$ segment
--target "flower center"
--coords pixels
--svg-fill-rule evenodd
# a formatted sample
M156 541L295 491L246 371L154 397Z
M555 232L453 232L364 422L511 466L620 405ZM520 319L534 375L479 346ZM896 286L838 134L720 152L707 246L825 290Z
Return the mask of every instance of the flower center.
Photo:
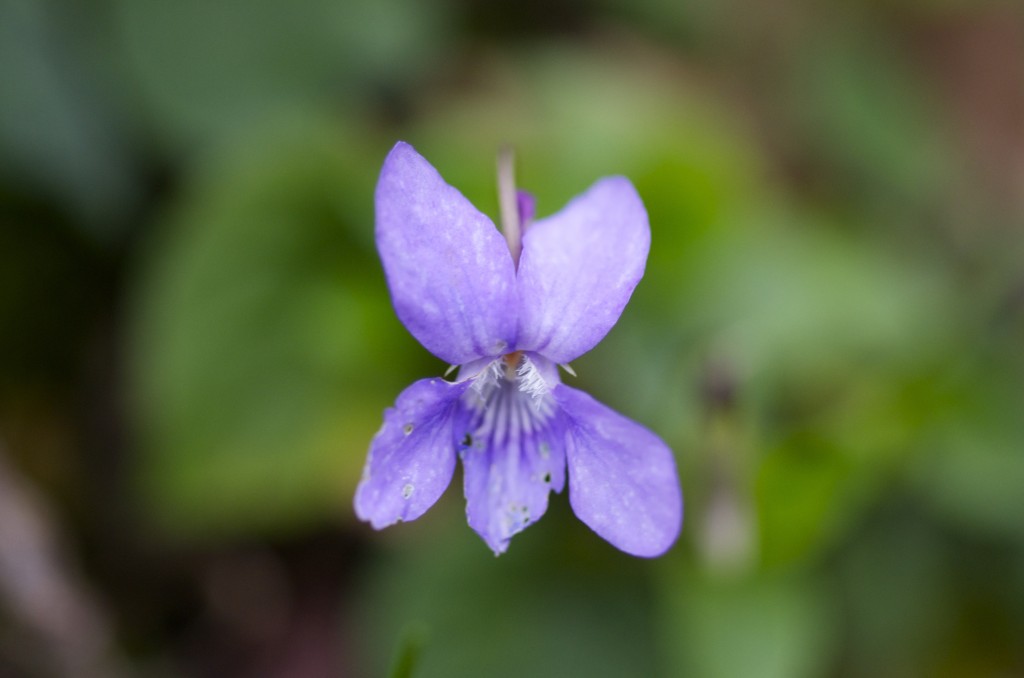
M514 407L527 407L536 413L545 417L553 410L553 401L550 395L551 386L544 377L533 360L521 351L514 351L495 360L476 377L472 386L466 394L466 401L473 410L481 413L498 406L506 406L510 402L515 402Z
M497 449L508 444L517 448L527 439L544 429L557 408L550 392L551 388L532 358L516 350L495 360L475 378L471 387L463 396L469 416L465 426L466 434L463 444L463 453L471 449L484 449L489 445Z
M523 355L521 351L514 351L514 352L506 354L501 358L505 365L505 378L511 381L516 378L517 369L523 359Z

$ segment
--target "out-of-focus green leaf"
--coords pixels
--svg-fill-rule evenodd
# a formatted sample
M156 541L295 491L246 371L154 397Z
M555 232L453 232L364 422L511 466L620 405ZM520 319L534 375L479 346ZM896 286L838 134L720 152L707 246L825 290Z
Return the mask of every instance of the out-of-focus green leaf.
M945 287L924 264L903 263L885 252L809 224L781 227L769 220L725 246L700 269L692 297L679 300L679 317L689 321L716 357L732 367L743 400L746 425L752 429L759 454L753 458L764 563L778 565L821 553L821 549L841 541L842 531L854 524L857 513L866 509L899 460L909 455L917 424L913 401L903 393L902 380L928 367L951 343L951 330L942 323L949 302Z
M879 33L888 29L867 20L853 9L811 35L798 50L788 101L800 133L807 136L807 146L826 160L825 166L838 173L834 180L870 215L886 214L883 224L915 214L928 214L937 198L957 181L956 145L950 144L945 109L920 75L914 72L913 61L892 40Z
M923 673L930 673L923 668L942 664L942 653L935 648L948 648L950 632L956 624L956 611L948 606L949 601L943 552L935 537L903 506L892 506L879 515L864 535L855 538L843 553L837 567L841 606L851 657L853 675L880 675L918 667Z
M14 0L0 4L0 121L0 177L5 184L47 196L60 212L72 217L100 240L112 237L126 215L137 205L139 187L125 134L125 115L115 112L114 101L107 99L113 84L105 81L109 74L98 73L97 49L103 44L96 17L68 4L28 0Z
M397 527L385 537L393 546L380 557L366 564L357 610L361 623L357 637L367 662L363 670L368 676L382 673L393 650L394 637L410 619L420 620L432 630L417 667L417 678L469 678L484 675L495 678L542 675L580 675L605 677L661 675L661 656L657 647L651 576L659 564L620 554L572 517L564 495L552 497L552 506L542 520L515 538L508 552L495 559L465 522L461 494L454 487L447 498L414 525Z
M956 385L960 401L955 409L948 410L923 431L918 442L920 449L911 472L914 484L929 506L952 524L971 533L1018 541L1024 540L1024 490L1024 397L1021 390L1020 373L1006 372L1007 364L1001 363L987 369L982 365L973 365L976 373L964 378L968 382Z
M977 431L953 430L942 445L937 445L932 454L923 454L919 460L922 475L926 480L929 499L955 522L969 526L975 530L1020 538L1024 532L1019 516L1024 515L1024 455L1021 450L1021 434L1008 439L985 435Z
M672 604L675 611L674 623L669 626L677 635L667 641L672 649L673 669L671 675L691 675L709 678L737 678L743 676L757 676L765 678L796 678L822 675L835 629L830 626L821 587L808 581L760 578L749 580L718 580L690 572L689 576L679 582L672 592Z
M864 365L887 365L925 359L943 340L942 312L947 300L945 286L931 274L926 264L902 261L875 247L834 234L823 225L807 222L794 227L780 227L771 215L766 215L745 234L726 242L704 262L691 296L680 301L695 306L679 308L680 317L689 316L712 332L714 342L730 354L745 378L768 378L766 382L856 377Z
M372 244L372 191L378 164L385 150L325 123L303 119L296 126L255 129L249 139L206 167L183 194L181 206L169 215L143 275L134 305L138 315L133 373L139 403L142 480L151 503L168 526L180 532L244 531L308 521L349 502L368 443L379 423L382 408L396 396L413 365L427 358L394 318Z
M279 2L272 0L232 0L211 3L204 0L184 0L170 4L150 1L118 0L115 5L128 71L134 76L158 131L177 153L180 147L205 146L270 115L299 110L357 109L379 83L409 84L429 66L446 41L448 19L444 6L413 0L372 0Z
M790 440L785 447L768 452L761 463L758 475L758 515L760 524L762 561L769 566L792 562L827 545L833 546L840 541L842 530L851 520L851 510L861 508L857 474L853 464L830 446L826 440L807 440L800 444Z
M418 626L413 626L404 633L397 651L396 657L388 678L411 678L415 675L417 666L426 641L426 630Z

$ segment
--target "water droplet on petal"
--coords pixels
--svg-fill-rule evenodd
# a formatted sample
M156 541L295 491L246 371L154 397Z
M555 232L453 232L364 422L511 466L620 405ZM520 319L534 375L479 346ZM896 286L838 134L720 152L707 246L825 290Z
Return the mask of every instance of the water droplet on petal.
M541 442L539 445L539 452L542 458L546 459L550 457L551 451L551 447L549 443L545 442Z
M415 488L412 484L406 484L402 489L402 497L407 500L411 497L413 493Z
M403 430L405 435L409 435L414 429L414 424L412 423L408 423L404 425Z

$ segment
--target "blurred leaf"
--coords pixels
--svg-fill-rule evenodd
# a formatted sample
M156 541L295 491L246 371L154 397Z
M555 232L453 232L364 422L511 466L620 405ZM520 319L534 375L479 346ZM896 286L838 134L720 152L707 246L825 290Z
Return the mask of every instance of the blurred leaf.
M749 676L764 678L793 678L822 675L833 638L821 589L806 580L793 579L718 580L695 576L680 579L673 592L676 636L672 645L674 661L672 675L691 675L706 678L738 678Z
M757 497L764 562L773 567L820 555L822 549L840 542L858 513L871 505L899 460L908 455L919 424L916 395L903 386L905 380L933 365L951 344L951 331L941 323L949 300L944 285L925 264L899 261L869 242L852 240L808 223L783 229L766 216L760 227L726 242L698 271L692 297L681 297L679 317L693 324L712 355L733 370L745 405L745 420L760 450L751 469L757 476Z
M974 534L1013 540L1016 544L1024 544L1024 523L1019 519L1024 513L1024 417L1024 400L1020 388L1020 374L1007 370L1007 362L1000 361L997 365L987 367L976 363L970 365L972 372L951 385L960 401L940 418L936 418L921 435L918 443L920 447L910 477L928 505L953 524Z
M665 0L602 0L601 4L609 7L618 16L628 17L630 24L639 24L647 35L664 36L685 48L696 46L707 48L721 48L731 46L729 41L718 39L720 32L732 17L730 3L722 1L700 0L682 3Z
M840 236L811 221L795 228L779 228L771 215L766 215L742 237L723 241L719 250L709 254L690 298L682 298L683 303L698 303L687 315L715 331L715 343L729 352L745 376L775 378L820 380L836 376L850 377L860 374L858 364L882 366L926 359L934 349L942 349L941 312L946 302L945 285L931 273L927 263L896 260L877 245Z
M372 195L375 176L387 146L377 148L330 124L300 118L293 127L255 128L250 137L199 174L165 224L163 236L153 244L134 307L137 314L133 372L140 404L143 484L164 523L179 533L238 531L284 526L322 516L324 511L349 502L370 438L379 426L382 407L392 401L415 364L427 358L394 318L372 245Z
M418 626L413 626L403 634L395 660L388 678L413 678L419 662L419 658L426 642L426 629Z
M358 110L360 100L382 85L410 83L429 66L445 41L447 18L444 6L413 0L298 0L290 3L271 0L231 0L212 3L204 0L180 0L171 4L149 0L117 0L115 4L128 69L135 77L158 131L176 152L180 146L201 147L265 117L293 111L326 110L340 106Z
M417 678L450 678L584 675L598 677L659 675L660 660L654 640L656 632L650 574L658 567L657 563L620 554L573 518L564 496L555 496L547 515L516 538L508 552L495 559L465 522L461 493L453 487L447 498L414 524L393 528L378 538L390 540L393 547L365 565L357 590L361 592L355 615L361 622L357 639L367 658L362 673L380 675L392 650L394 637L410 619L421 620L431 629L430 641L417 666Z
M101 239L111 237L137 202L139 188L125 133L125 120L115 112L109 84L99 72L94 52L106 45L98 29L96 17L71 5L40 0L15 0L0 4L0 116L0 177L11 186L45 195L59 211L70 213Z
M64 384L70 380L92 329L90 316L101 302L104 273L97 263L97 251L86 238L64 226L48 224L44 227L27 219L10 219L0 216L0 357L0 393L43 384Z
M957 180L956 148L949 143L947 107L942 106L894 35L885 34L893 29L859 15L855 9L838 14L832 22L811 33L796 56L791 95L786 100L795 107L792 114L808 148L825 157L823 167L838 174L832 181L871 213L885 213L885 224L913 213L937 217L930 209Z
M905 505L890 505L848 546L838 564L839 586L843 593L841 613L846 621L852 675L929 675L935 672L927 667L941 664L943 651L938 649L949 647L949 634L956 622L956 613L951 607L942 547L933 535Z
M1021 434L1009 439L1002 439L977 431L956 430L946 439L946 443L920 460L922 476L927 488L929 500L960 524L964 523L974 531L988 532L1024 540L1024 529L1019 518L1024 512L1024 458L1021 452Z
M763 562L770 567L781 563L789 564L817 551L823 546L834 545L840 541L841 531L850 521L851 511L859 507L858 478L850 462L831 449L828 441L815 440L799 443L787 441L787 445L766 455L759 469L757 493Z

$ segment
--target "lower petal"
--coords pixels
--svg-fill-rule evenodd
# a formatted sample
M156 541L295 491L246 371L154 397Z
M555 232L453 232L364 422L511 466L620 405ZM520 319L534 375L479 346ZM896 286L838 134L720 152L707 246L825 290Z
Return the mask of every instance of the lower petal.
M599 535L624 552L643 557L655 557L667 551L678 537L682 521L682 496L672 452L660 438L645 428L598 402L585 393L561 384L552 391L569 421L566 449L571 504L576 515Z
M565 426L563 418L554 407L541 414L535 408L534 400L521 391L510 390L505 396L492 403L486 415L467 407L461 422L456 424L456 432L464 431L460 444L460 455L463 461L468 523L498 555L506 550L512 537L542 516L546 512L550 490L560 491L564 487L565 469Z
M383 426L373 439L361 481L357 489L354 503L357 516L378 529L403 521L414 520L427 511L440 497L449 484L454 471L456 452L452 429L454 416L458 409L458 399L467 388L468 383L453 383L437 378L416 381L399 395L394 407L385 410Z

